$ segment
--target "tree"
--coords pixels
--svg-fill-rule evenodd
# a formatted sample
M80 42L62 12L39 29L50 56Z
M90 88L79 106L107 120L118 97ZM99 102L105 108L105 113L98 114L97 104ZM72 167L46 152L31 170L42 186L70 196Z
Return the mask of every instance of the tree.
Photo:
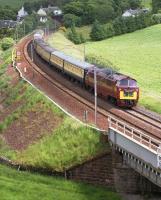
M64 24L66 27L72 27L73 25L78 26L82 25L81 24L81 18L73 14L66 14L66 16L65 14L63 18Z
M130 32L136 31L134 30L138 29L136 27L135 17L125 17L127 18L122 18L124 19L126 24L128 34Z
M152 0L152 7L153 13L157 13L160 8L161 10L161 1L159 0Z
M90 35L91 39L95 41L98 41L106 38L106 32L104 26L102 25L96 20L93 25L92 28Z
M82 34L78 34L76 31L74 24L71 28L70 32L68 34L68 38L73 42L76 44L80 44L85 42L85 40Z
M105 25L106 37L106 38L110 38L110 37L114 36L115 32L114 31L113 24L109 23Z
M130 7L133 9L137 9L137 8L141 7L141 0L129 0Z
M113 26L115 34L115 35L119 35L123 33L122 30L122 25L121 18L116 18L113 22Z
M160 24L161 22L161 14L160 13L158 14L153 14L152 16L152 20L153 24Z

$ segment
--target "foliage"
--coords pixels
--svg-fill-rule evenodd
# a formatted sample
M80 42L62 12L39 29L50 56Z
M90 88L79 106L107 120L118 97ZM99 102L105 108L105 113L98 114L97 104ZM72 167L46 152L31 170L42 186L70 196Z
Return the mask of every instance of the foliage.
M10 28L4 28L0 29L0 38L9 37L15 38L14 37L14 29Z
M1 47L4 51L8 49L14 44L14 40L11 38L6 37L5 39L4 37L1 43Z
M105 32L106 38L110 38L110 37L114 36L115 33L114 28L112 23L107 23L105 26Z
M152 5L153 13L157 13L161 8L161 1L159 0L152 0Z
M65 14L63 18L64 24L66 27L72 27L73 25L80 26L81 24L81 18L73 14Z
M76 31L75 26L73 26L72 25L71 30L68 34L68 38L73 42L76 44L80 44L85 42L85 39L82 34L78 34Z
M151 24L155 24L156 22L151 16L151 14L141 14L135 17L119 17L115 19L112 23L105 24L101 25L97 20L93 25L93 28L92 28L90 36L91 36L91 39L95 41L105 39L111 37L115 35L121 35L121 34L133 32L139 29L141 29L153 25Z
M161 14L160 13L158 14L154 14L152 15L152 19L154 24L160 24L161 22Z
M105 23L109 22L117 17L122 15L122 13L125 9L132 8L136 8L141 7L141 3L140 0L123 0L125 1L118 0L112 1L114 0L100 0L102 1L97 0L91 1L92 0L83 1L85 0L80 0L78 1L74 0L64 6L63 9L65 16L69 14L75 15L74 16L74 18L79 17L79 22L80 20L82 25L87 25L92 23L96 20L100 21L101 23Z
M9 6L3 6L5 7L0 6L0 20L16 20L17 11L13 8Z
M106 32L104 26L102 25L96 20L93 25L90 35L91 39L95 41L98 41L106 38Z
M13 169L0 165L0 175L1 195L1 199L6 200L12 199L13 200L23 200L25 195L25 200L33 200L38 199L49 200L53 199L62 200L84 200L88 199L97 200L120 200L119 195L111 191L107 188L100 187L82 183L78 183L60 178L56 178L53 176L44 176L36 174L32 174L28 172L24 172Z

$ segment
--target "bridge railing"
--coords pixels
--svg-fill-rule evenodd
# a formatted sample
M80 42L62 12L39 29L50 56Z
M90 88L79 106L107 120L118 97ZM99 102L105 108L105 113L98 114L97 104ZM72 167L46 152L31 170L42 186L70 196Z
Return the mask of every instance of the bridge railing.
M133 141L140 144L140 145L145 147L154 152L158 155L158 167L160 166L161 168L161 141L154 138L143 132L139 130L134 127L133 127L118 119L112 116L109 116L108 120L109 122L109 128L110 128L118 132L122 135L123 135Z

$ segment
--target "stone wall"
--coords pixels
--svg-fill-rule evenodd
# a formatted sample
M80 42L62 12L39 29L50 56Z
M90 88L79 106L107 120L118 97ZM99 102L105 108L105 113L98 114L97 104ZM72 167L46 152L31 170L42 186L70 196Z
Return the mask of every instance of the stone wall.
M99 185L111 188L117 191L118 192L129 193L133 194L140 193L161 192L161 188L158 187L142 176L131 168L124 164L123 162L122 155L118 152L114 151L112 148L110 152L103 155L99 156L96 158L86 162L83 164L75 167L67 171L67 178L70 179L77 181L82 181L86 183L90 183L95 185Z

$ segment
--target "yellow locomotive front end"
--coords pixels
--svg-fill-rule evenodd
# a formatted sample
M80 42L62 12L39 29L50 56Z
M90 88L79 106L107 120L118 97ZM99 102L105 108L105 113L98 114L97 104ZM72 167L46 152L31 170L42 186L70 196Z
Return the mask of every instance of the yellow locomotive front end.
M119 106L132 107L136 105L138 101L139 97L139 88L138 88L136 80L128 78L122 80L120 80L117 85L118 89L118 100L119 98L118 102Z

